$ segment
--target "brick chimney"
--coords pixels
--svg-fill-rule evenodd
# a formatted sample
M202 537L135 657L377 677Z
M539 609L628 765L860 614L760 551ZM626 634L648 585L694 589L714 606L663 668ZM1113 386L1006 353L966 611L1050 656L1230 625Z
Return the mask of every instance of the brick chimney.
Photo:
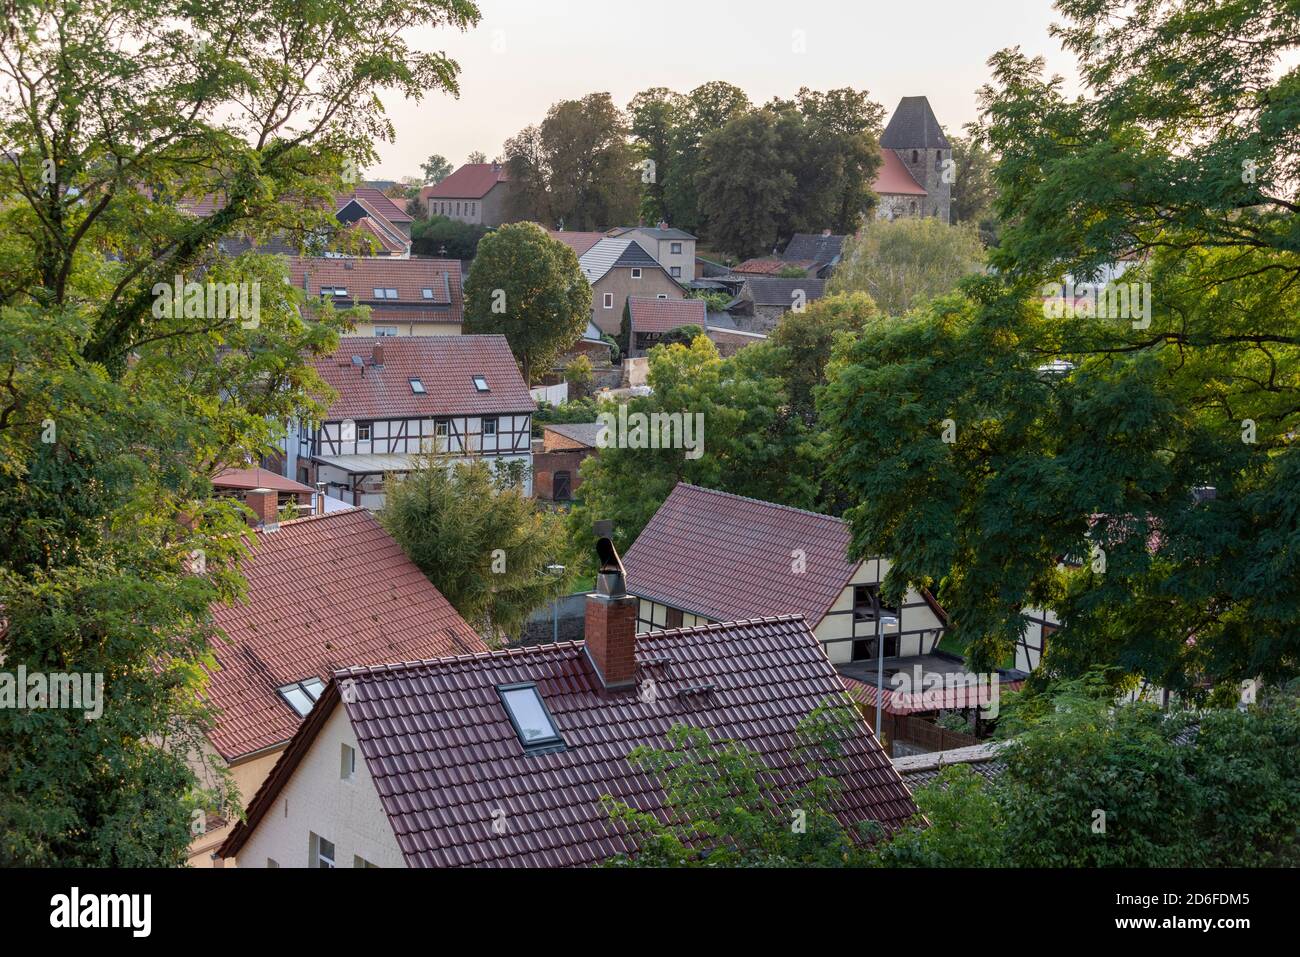
M625 573L620 559L610 539L602 536L596 544L600 562L596 591L588 595L585 613L585 648L605 688L616 689L631 687L636 683L635 640L638 599L627 594Z
M246 506L252 510L257 518L255 524L276 524L278 520L278 492L272 489L258 488L246 492L244 500Z
M377 339L374 343L372 349L372 365L379 367L384 366L384 346L382 342Z

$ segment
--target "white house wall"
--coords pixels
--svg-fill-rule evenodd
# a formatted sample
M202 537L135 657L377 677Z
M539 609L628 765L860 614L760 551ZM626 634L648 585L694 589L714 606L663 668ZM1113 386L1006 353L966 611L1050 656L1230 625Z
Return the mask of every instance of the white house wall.
M875 637L875 621L854 622L853 611L854 585L878 584L888 573L891 564L885 558L871 558L860 563L849 583L842 591L826 615L812 630L823 645L831 662L837 664L851 662L854 641ZM909 588L899 609L897 626L881 628L883 635L900 635L898 652L900 656L927 654L936 649L944 627L929 605L917 590Z
M309 866L309 837L312 832L334 843L337 867L353 867L355 856L380 867L406 867L345 712L345 707L339 702L272 806L237 855L238 868L265 868L272 859L282 868L304 868ZM352 781L341 779L341 747L344 743L357 751L357 767Z

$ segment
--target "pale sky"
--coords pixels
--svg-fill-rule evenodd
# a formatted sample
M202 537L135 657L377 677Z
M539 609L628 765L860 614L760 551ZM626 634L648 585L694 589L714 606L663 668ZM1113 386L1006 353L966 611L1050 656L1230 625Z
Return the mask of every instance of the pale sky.
M927 95L941 124L952 133L977 116L976 90L990 78L986 59L1001 48L1019 45L1026 54L1045 56L1049 73L1064 74L1074 90L1073 60L1048 33L1049 24L1060 19L1047 0L824 0L803 5L778 0L480 0L481 25L465 33L449 30L412 32L421 49L442 49L461 65L459 100L437 92L417 104L392 93L383 99L397 130L396 142L378 144L381 162L365 173L369 179L419 175L419 164L436 152L458 167L474 149L496 157L505 139L531 123L540 123L552 102L608 91L621 109L642 89L662 85L683 93L709 80L724 80L743 88L755 103L793 95L801 85L820 90L848 86L866 90L890 112L903 95Z

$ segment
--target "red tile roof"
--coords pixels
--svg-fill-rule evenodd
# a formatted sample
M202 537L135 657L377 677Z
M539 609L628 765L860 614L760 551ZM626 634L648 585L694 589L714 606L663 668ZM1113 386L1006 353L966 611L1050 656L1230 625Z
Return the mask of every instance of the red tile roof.
M801 614L815 628L847 584L858 564L846 557L851 532L841 519L685 484L678 483L623 558L629 592L719 621L758 616ZM805 570L797 574L793 569L795 550L803 551Z
M399 206L379 189L371 187L358 187L350 193L340 194L336 199L336 210L341 209L354 198L361 200L378 214L391 223L408 223L414 221L413 217L406 212L404 208Z
M303 493L315 493L314 488L265 469L259 467L241 469L229 468L223 469L211 478L214 487L247 490L262 488L286 492Z
M706 317L706 302L701 299L690 299L672 300L647 297L629 297L628 302L633 332L644 333L664 333L685 325L695 325L704 328Z
M550 237L567 245L580 257L590 250L596 243L608 237L604 233L546 229Z
M370 257L341 258L289 257L291 283L314 296L319 296L322 287L347 289L347 296L332 299L338 307L349 307L356 303L368 305L374 310L390 310L403 307L419 309L433 321L459 323L463 322L463 296L459 260ZM398 299L376 299L375 288L396 288ZM419 318L402 316L401 321L419 321ZM425 297L423 289L430 289L430 297Z
M432 198L445 199L480 199L499 183L509 181L508 172L504 165L484 163L482 164L465 164L435 185L422 187L420 194L422 201Z
M504 336L496 335L466 336L344 337L335 353L312 360L321 377L339 394L328 410L327 420L421 417L464 414L487 415L533 412L536 407ZM370 364L375 346L383 347L384 361L382 367ZM479 392L472 381L474 376L484 376L490 391ZM409 379L420 378L426 392L413 394ZM366 363L360 367L351 360L356 355Z
M211 676L207 696L220 712L210 740L227 761L289 740L302 721L277 692L279 687L314 676L326 681L334 670L355 665L370 665L487 650L483 642L367 510L354 509L281 523L277 531L256 533L256 547L242 568L248 581L247 602L213 608L214 620L231 641L214 640L214 653L221 668Z
M748 260L735 267L733 271L742 274L775 275L787 268L797 268L808 271L818 264L811 260L785 260L774 258L758 258Z
M881 149L883 161L872 187L874 192L881 194L926 196L928 192L916 180L906 166L891 149Z
M987 703L987 685L980 687L963 685L952 687L940 687L907 691L886 687L882 704L882 711L895 715L902 715L946 709L956 709L980 707ZM875 708L879 693L875 684L841 673L841 678L846 690L855 701L871 709ZM999 695L1023 689L1024 679L999 682Z
M810 772L794 754L797 724L817 706L846 700L839 678L802 619L788 616L637 635L638 678L655 682L656 698L644 702L638 689L604 690L582 643L569 642L388 667L340 671L251 804L247 823L239 823L219 852L233 857L276 799L276 795L339 700L339 681L350 681L346 711L405 862L411 866L581 866L636 849L624 826L611 823L599 800L606 794L644 810L662 810L663 794L658 782L629 765L626 756L636 745L665 746L668 729L679 722L707 730L715 741L731 739L760 753L784 789L807 783ZM857 823L874 819L890 830L912 817L916 810L898 774L862 722L857 722L846 740L834 774L842 788L836 814L855 836ZM534 682L565 744L564 750L526 755L496 689L517 682ZM507 827L498 835L492 825L504 810Z

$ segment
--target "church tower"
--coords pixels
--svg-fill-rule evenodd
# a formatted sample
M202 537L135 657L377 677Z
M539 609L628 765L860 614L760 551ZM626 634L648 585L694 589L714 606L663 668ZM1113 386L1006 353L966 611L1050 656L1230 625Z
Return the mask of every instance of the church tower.
M880 139L881 149L893 152L918 184L925 189L927 195L918 198L916 213L907 210L906 215L934 216L946 223L950 222L952 180L954 171L951 148L925 96L912 96L901 99Z

